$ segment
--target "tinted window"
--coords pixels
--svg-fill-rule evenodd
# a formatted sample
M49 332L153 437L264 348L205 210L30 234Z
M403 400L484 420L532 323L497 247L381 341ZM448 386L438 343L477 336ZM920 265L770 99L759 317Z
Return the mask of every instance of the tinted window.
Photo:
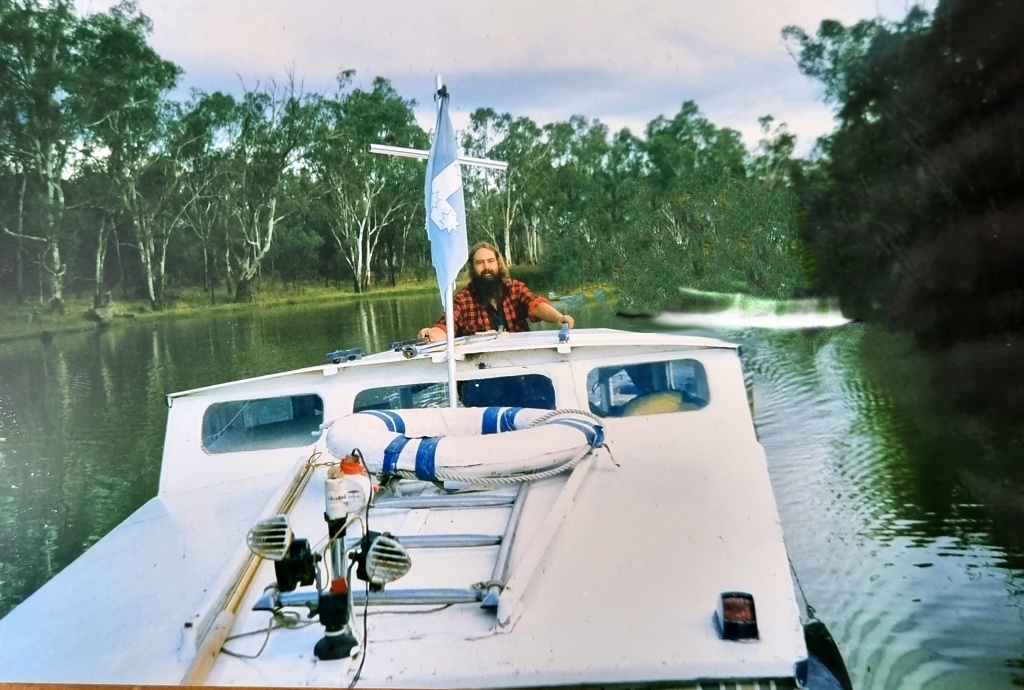
M323 403L319 395L305 395L234 401L213 404L205 411L203 419L203 446L209 453L219 453L304 446L312 443L318 437L323 416Z
M601 367L590 371L587 378L588 399L591 411L599 416L609 417L653 414L701 409L708 404L709 396L705 369L697 360L686 359L659 362Z
M439 407L448 407L448 383L442 382L417 384L371 388L360 391L356 396L354 404L354 411L381 409L405 409Z
M554 409L555 397L553 384L548 377L536 373L456 382L460 406L471 407L502 406ZM444 407L448 405L447 382L373 388L360 391L355 398L354 411L377 409L403 409L433 407Z
M555 409L555 398L553 384L548 377L534 374L516 376L480 379L462 382L460 394L463 405L469 407L505 406L512 407L524 407L544 409Z

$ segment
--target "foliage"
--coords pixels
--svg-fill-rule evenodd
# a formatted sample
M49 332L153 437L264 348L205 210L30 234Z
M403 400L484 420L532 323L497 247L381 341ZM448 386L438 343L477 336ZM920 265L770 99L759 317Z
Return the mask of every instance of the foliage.
M899 22L869 21L849 27L824 21L814 37L792 26L784 33L799 54L800 70L824 84L826 96L835 104L839 126L824 145L828 189L809 201L807 236L818 255L820 288L839 295L847 312L913 331L924 341L938 344L1024 329L1024 297L1020 292L1019 266L1024 258L1024 171L1019 164L1024 157L1024 58L1017 41L1024 24L1024 5L1010 1L941 0L933 18L916 6Z
M333 93L307 93L293 78L260 80L238 96L194 91L182 102L169 97L182 72L149 46L150 23L133 2L123 2L106 12L79 17L71 0L9 0L0 5L0 211L0 289L23 301L34 295L61 308L65 288L93 293L94 308L102 308L115 294L124 302L144 297L154 311L166 308L183 287L199 287L210 302L251 300L261 280L275 279L294 286L314 280L363 292L430 274L429 248L423 230L422 163L367 153L373 142L426 150L431 140L414 119L415 102L402 97L383 76L358 87L353 71L341 71ZM632 302L657 307L671 301L675 287L739 290L768 295L789 295L800 288L806 255L796 240L801 216L796 199L813 168L794 156L795 138L766 115L763 142L749 153L734 130L714 126L688 101L673 118L656 117L641 137L581 116L541 126L529 119L484 108L473 113L462 141L465 154L507 161L505 173L464 167L470 241L495 241L513 266L534 266L562 287L618 282Z

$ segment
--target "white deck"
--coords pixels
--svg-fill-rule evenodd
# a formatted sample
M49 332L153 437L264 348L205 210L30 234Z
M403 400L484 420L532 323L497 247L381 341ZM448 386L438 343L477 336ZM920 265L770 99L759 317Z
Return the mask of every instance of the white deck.
M495 615L473 604L370 609L366 657L358 685L374 687L514 687L595 683L692 682L698 680L792 678L795 665L806 657L801 622L765 461L747 410L740 364L732 346L709 339L613 332L574 332L568 348L556 346L557 333L549 331L468 343L460 348L460 372L505 370L547 373L555 383L559 408L586 408L586 372L600 361L634 361L682 353L703 363L711 386L711 404L702 410L603 420L609 451L598 451L568 513L522 592L522 614L510 632L495 632ZM174 433L168 434L160 494L0 622L0 680L65 682L177 683L188 668L194 643L182 629L244 545L244 534L308 448L210 456L197 448L197 422L208 402L270 391L316 391L325 399L325 420L350 412L355 389L390 376L413 380L444 380L445 372L429 355L409 360L393 352L337 366L318 367L170 396ZM207 682L216 685L348 685L359 660L316 662L311 650L324 631L316 624L297 630L276 630L257 661L220 654ZM489 578L497 547L469 549L411 549L413 570L389 588L464 587ZM501 532L509 509L373 511L370 528L408 534ZM711 618L718 594L732 589L750 592L756 601L761 640L753 642L720 641ZM560 476L532 486L516 539L511 571L521 566L566 478ZM315 543L324 536L322 467L290 512L295 533ZM249 609L274 576L272 564L263 563L243 602L233 633L266 628L270 614ZM254 654L264 640L260 634L227 643L230 650ZM361 606L355 622L361 636L363 621Z

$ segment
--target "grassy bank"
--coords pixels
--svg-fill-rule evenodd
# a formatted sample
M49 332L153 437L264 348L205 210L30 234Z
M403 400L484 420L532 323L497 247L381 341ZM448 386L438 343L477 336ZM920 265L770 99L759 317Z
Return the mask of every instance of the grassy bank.
M154 311L147 300L115 298L109 311L111 317L101 325L92 314L92 294L71 294L66 297L64 314L55 313L37 300L19 304L9 295L0 294L0 341L32 337L50 338L53 334L111 327L139 320L177 318L213 313L243 313L247 311L297 305L363 299L384 298L435 293L438 289L433 277L426 280L401 280L394 286L380 287L364 293L357 293L348 288L325 287L321 284L285 285L275 281L264 281L254 289L254 301L247 303L235 303L222 290L214 294L213 304L209 293L197 287L177 288L169 293L166 308ZM514 266L510 270L512 277L525 281L536 294L545 295L555 287L549 276L534 266ZM464 272L457 285L464 285L466 276Z
M48 306L33 302L17 303L9 296L0 295L0 341L31 337L47 338L58 333L95 329L99 327L116 327L122 323L154 319L177 318L213 313L243 313L248 311L304 304L335 302L339 301L431 293L437 290L436 281L404 281L393 287L383 287L364 293L315 285L285 286L278 284L263 286L255 293L253 301L248 303L233 303L227 295L217 294L212 304L209 293L197 288L176 289L169 297L167 306L161 310L153 310L147 300L114 300L109 310L110 318L101 325L92 314L92 295L71 295L67 297L64 314L54 313Z

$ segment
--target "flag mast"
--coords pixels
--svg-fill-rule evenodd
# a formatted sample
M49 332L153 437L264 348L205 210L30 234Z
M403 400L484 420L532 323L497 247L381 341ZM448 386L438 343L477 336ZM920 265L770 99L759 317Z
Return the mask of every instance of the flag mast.
M454 346L455 332L453 306L456 277L468 258L468 240L464 199L460 169L461 165L470 165L499 170L507 170L507 162L459 156L454 133L448 113L448 93L441 76L437 74L435 98L437 108L434 138L429 151L376 144L370 146L370 153L427 159L425 190L426 229L431 247L432 262L435 268L445 314L446 334L446 357L448 373L450 407L455 408L457 404Z
M449 391L449 407L453 409L457 407L456 365L454 354L454 338L455 334L453 300L455 281L457 270L448 285L443 288L444 308L446 323L446 356ZM447 92L444 87L441 75L436 76L437 112L438 129L440 127L444 102L448 97ZM435 141L439 133L436 128L435 133ZM456 168L460 164L456 161ZM428 163L428 176L430 167Z

